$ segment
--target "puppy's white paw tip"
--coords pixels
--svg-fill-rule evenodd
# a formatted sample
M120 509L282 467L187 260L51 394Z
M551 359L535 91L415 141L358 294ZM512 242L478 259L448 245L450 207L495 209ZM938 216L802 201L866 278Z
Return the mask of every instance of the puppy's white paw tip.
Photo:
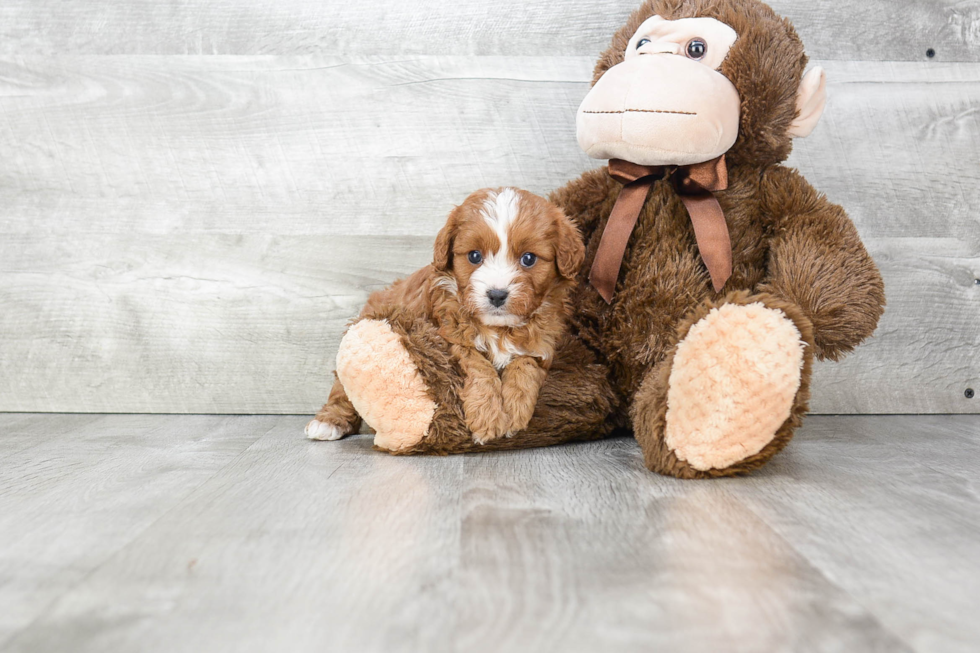
M332 441L341 439L344 435L343 431L337 426L319 421L315 419L306 424L305 433L309 439L321 441Z

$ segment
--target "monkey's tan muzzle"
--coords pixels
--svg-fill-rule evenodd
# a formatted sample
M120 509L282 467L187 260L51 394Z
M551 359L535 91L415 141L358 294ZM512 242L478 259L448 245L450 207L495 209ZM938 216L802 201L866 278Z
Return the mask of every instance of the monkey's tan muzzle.
M593 87L580 106L577 116L577 135L579 144L590 157L600 159L621 159L641 165L688 165L713 159L727 152L734 144L738 134L740 107L739 95L733 84L721 73L697 62L673 54L653 54L630 58L607 71Z

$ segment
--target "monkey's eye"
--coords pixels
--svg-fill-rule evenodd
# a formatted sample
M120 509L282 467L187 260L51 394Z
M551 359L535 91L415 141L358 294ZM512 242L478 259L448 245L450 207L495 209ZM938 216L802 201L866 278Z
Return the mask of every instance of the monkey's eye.
M637 43L636 48L637 50L644 46L645 45L650 43L652 41L648 38L641 38Z
M528 268L532 267L537 261L537 257L534 253L526 252L521 256L520 263L523 267Z
M686 51L688 57L695 60L700 60L707 54L707 44L702 38L694 38L687 44Z
M478 265L483 262L483 257L480 251L474 250L469 252L467 256L470 263L474 265Z

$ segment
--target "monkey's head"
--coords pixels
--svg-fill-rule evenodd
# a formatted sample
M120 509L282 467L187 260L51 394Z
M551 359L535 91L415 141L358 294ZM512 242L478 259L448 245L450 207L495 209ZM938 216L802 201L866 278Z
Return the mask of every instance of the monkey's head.
M622 159L641 165L686 165L708 161L725 153L729 165L767 165L784 161L791 151L791 138L807 136L817 124L826 102L825 72L818 67L803 75L807 62L803 46L792 25L759 0L646 0L614 37L610 48L602 54L595 68L592 88L577 114L578 142L591 158Z

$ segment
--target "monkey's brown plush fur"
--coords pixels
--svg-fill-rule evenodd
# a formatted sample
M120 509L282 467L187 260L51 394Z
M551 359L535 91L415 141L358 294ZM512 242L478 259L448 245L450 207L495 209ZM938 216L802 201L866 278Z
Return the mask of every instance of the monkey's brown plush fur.
M574 312L569 336L561 344L528 429L509 438L477 446L465 428L459 399L460 377L444 344L430 327L391 311L365 317L388 320L407 351L437 408L427 436L396 454L451 453L537 446L605 437L618 428L631 430L643 449L646 464L652 471L684 478L727 476L758 468L787 444L807 409L812 358L837 360L874 332L885 302L882 279L845 212L814 190L799 173L779 165L791 151L790 126L798 114L796 100L807 58L791 24L757 0L647 0L617 33L595 68L595 81L622 59L627 42L647 18L713 17L734 28L739 35L720 70L737 88L742 104L737 142L728 152L729 188L716 194L726 217L732 242L733 273L720 293L715 292L698 250L690 218L673 185L665 180L654 183L629 241L612 303L608 305L586 281L604 228L622 187L604 168L588 172L553 193L551 198L577 225L586 241L586 257L573 298ZM669 433L670 397L681 397L690 410L712 410L721 389L704 386L704 397L672 395L671 384L680 384L685 376L675 363L682 355L707 371L753 355L751 348L726 350L725 337L742 338L745 330L723 324L717 333L704 331L725 306L739 321L763 316L804 343L798 358L785 358L781 370L795 369L784 401L787 416L756 446L734 442L746 452L693 462L711 438ZM725 379L735 396L753 396L753 390L736 370ZM725 409L719 420L740 419L738 404Z

